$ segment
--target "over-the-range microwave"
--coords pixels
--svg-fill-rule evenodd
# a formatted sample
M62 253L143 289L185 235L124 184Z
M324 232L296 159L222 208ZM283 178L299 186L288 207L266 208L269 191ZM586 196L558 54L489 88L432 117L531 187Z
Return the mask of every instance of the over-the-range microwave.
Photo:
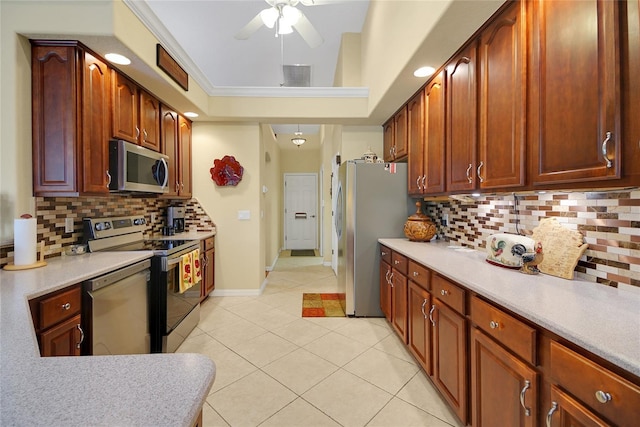
M156 193L168 193L168 156L122 140L110 140L109 145L109 170L111 177L109 187L110 191L122 191Z

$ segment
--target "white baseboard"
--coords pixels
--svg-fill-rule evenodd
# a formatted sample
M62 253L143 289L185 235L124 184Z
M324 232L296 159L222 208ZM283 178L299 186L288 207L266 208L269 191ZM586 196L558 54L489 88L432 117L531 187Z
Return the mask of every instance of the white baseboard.
M323 266L330 267L332 266L332 262L330 261L324 261L323 264Z
M272 269L274 269L277 262L279 258L279 253L277 254L271 266L267 266L265 267L265 271L269 272L274 270Z

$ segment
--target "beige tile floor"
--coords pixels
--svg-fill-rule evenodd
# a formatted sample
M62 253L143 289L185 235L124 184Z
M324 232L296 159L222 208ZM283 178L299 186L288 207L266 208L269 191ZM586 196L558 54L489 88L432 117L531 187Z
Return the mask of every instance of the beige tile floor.
M217 364L217 376L204 407L204 426L296 426L395 427L414 426L437 427L460 426L420 368L384 319L376 318L301 318L302 292L335 292L337 288L335 275L330 267L322 266L322 258L281 256L270 274L263 295L256 297L211 297L203 303L200 323L178 350L182 352L197 352L208 356Z

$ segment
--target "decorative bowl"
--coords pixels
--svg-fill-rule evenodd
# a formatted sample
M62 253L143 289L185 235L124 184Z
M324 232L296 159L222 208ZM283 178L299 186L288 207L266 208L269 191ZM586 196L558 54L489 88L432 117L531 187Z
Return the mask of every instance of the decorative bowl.
M427 215L423 214L421 210L421 201L417 201L416 204L417 210L415 214L409 216L404 226L404 234L410 241L423 242L429 241L437 234L436 226Z

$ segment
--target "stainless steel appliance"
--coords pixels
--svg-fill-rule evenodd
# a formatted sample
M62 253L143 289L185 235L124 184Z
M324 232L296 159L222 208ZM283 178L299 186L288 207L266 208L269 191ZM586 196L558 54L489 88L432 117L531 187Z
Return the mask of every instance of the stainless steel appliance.
M148 311L148 287L150 280L150 260L145 260L83 283L83 320L86 330L90 331L83 354L102 355L142 354L150 352L150 341Z
M361 317L382 317L379 294L379 256L377 238L404 237L403 231L411 200L407 195L407 165L403 163L375 164L353 161L347 161L340 166L335 215L334 219L338 240L338 288L346 294L346 315Z
M185 220L186 208L181 206L168 206L167 209L167 226L173 227L175 233L185 232Z
M128 142L123 140L110 140L109 145L109 170L110 176L109 187L110 191L124 191L158 193L164 193L168 192L167 182L169 173L168 168L168 156Z
M200 248L199 240L143 239L143 232L147 226L144 216L132 216L130 217L84 219L85 237L88 242L90 251L125 251L146 250L153 251L154 255L151 259L151 276L148 294L148 323L150 338L150 349L151 353L162 352L173 352L198 323L200 310L201 280L185 291L181 292L178 285L181 278L180 262L183 256Z

